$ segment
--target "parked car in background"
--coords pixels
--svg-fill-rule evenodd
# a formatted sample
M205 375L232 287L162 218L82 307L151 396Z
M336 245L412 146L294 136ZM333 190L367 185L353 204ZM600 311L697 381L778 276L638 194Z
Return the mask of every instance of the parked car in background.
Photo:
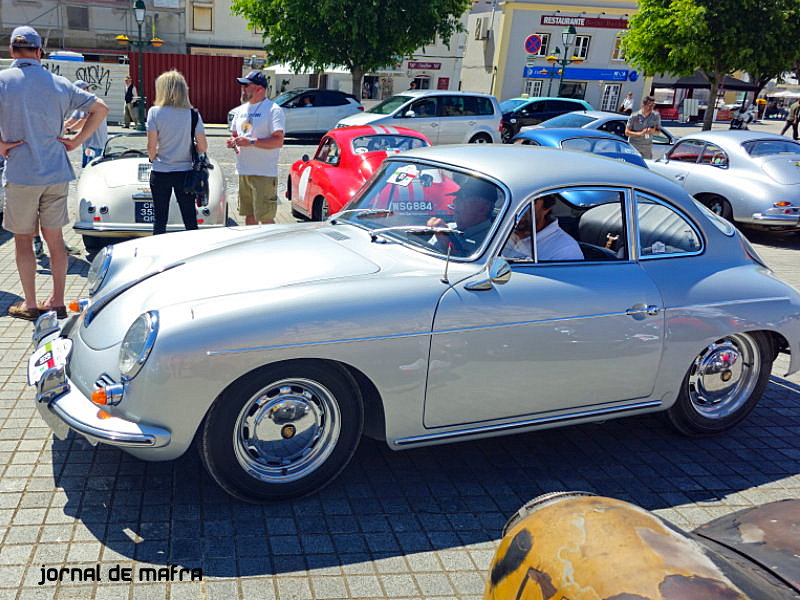
M433 144L490 143L500 143L500 126L501 112L497 100L492 96L484 94L457 91L433 90L409 90L390 97L370 109L343 119L338 123L337 127L360 125L378 125L406 127L421 132Z
M293 216L322 221L340 211L374 172L388 155L430 145L424 135L414 130L400 127L366 126L354 126L332 129L322 139L312 159L305 155L291 166L286 188L286 196L291 202Z
M626 141L613 134L598 130L589 131L581 129L565 129L532 129L519 133L513 138L512 143L517 144L560 148L566 150L592 153L627 162L647 168L646 163L637 150Z
M800 369L800 294L770 271L740 232L663 177L632 165L582 153L578 170L564 150L504 145L489 149L463 145L422 148L388 156L346 210L323 222L190 231L133 240L106 248L93 260L86 283L91 295L77 306L83 312L59 323L53 311L38 318L27 372L39 412L59 437L71 429L92 441L115 445L145 460L174 460L196 442L206 470L229 493L252 502L311 494L335 478L350 461L363 433L402 449L666 410L676 429L690 435L720 434L739 424L759 402L778 352L790 350L788 373ZM547 260L548 242L531 227L533 212L545 203L578 254L555 261ZM443 210L438 221L405 200L411 193Z
M800 229L800 144L782 136L752 131L729 130L701 132L682 137L671 150L656 161L647 161L652 170L674 181L717 214L731 221L780 229Z
M501 134L504 142L508 142L525 126L532 126L568 112L577 111L592 111L593 107L588 102L578 99L554 97L534 97L524 98L520 97L507 100L500 104L502 115Z
M628 117L619 113L591 110L593 111L578 111L564 114L541 123L532 128L575 128L596 129L612 133L626 140L625 131ZM678 139L662 126L661 133L653 135L653 157L657 158L664 154Z
M147 140L144 133L133 132L110 137L101 156L95 159L82 169L78 178L76 195L70 199L76 218L73 229L82 236L86 252L95 252L115 239L151 235L154 221L154 213L149 181L151 167L146 148ZM196 207L198 227L203 228L225 226L227 219L227 204L224 179L221 168L209 157L213 168L209 172L209 197L207 206ZM184 226L177 203L171 202L166 232L183 230Z
M363 106L357 98L351 94L336 90L318 89L298 89L283 93L273 100L277 104L283 109L285 117L285 135L289 137L297 136L320 135L335 127L338 121L347 116L364 110ZM234 108L228 114L228 125L232 121Z

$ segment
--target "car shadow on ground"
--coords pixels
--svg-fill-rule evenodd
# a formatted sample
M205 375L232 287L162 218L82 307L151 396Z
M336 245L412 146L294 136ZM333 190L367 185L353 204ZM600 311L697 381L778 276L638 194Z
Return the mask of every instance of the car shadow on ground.
M792 249L800 249L800 232L780 231L774 231L758 229L743 228L742 231L749 242L777 248Z
M53 483L66 493L65 513L82 521L104 546L131 560L203 569L204 576L228 577L265 575L347 565L469 546L485 557L486 567L504 522L524 503L539 494L561 490L584 490L628 500L648 509L669 509L699 502L713 510L715 502L754 486L765 485L780 498L787 494L776 482L796 475L800 452L800 387L774 375L760 404L741 426L724 435L696 440L676 435L661 415L638 417L483 440L393 452L382 442L364 439L344 473L322 492L300 500L256 506L232 499L205 473L194 446L180 459L164 463L146 463L108 446L93 447L79 436L53 441Z

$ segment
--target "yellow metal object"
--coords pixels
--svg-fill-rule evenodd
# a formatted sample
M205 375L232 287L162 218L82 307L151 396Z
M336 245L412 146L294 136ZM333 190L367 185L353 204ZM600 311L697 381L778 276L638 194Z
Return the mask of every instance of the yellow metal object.
M566 494L547 499L538 505L533 502L529 514L513 525L501 541L492 563L485 593L485 600L604 600L611 599L660 600L712 599L717 600L746 600L746 596L729 580L709 557L702 546L686 535L640 507L618 500L596 496L571 497Z

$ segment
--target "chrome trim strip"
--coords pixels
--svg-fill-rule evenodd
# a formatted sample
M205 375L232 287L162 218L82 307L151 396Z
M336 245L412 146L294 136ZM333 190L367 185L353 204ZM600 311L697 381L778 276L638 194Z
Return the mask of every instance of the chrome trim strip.
M424 442L498 431L504 431L518 429L536 425L574 420L600 415L619 413L660 406L662 401L653 400L623 406L589 410L550 417L543 417L495 425L488 425L450 431L396 439L391 443L401 446Z
M358 338L347 338L332 340L325 340L244 348L236 348L221 350L210 350L206 352L207 356L223 355L254 351L262 351L333 344L398 339L424 336L450 334L520 326L573 320L578 319L603 318L614 316L629 317L625 312L599 314L576 317L567 317L487 325L478 326L411 333L404 333L380 336L374 336Z
M712 303L687 305L668 307L664 307L664 311L669 311L693 309L711 307L734 305L738 305L767 302L782 301L791 301L787 295L782 297L768 297L748 299L734 300L724 301Z
M795 215L778 214L772 215L761 213L754 213L752 216L753 220L757 221L761 224L772 224L785 226L787 223L800 224L800 215L794 214Z

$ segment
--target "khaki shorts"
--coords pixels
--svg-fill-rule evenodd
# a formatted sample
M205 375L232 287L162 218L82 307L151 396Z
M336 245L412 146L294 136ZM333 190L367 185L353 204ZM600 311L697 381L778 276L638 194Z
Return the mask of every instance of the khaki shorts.
M8 182L5 187L5 209L3 215L3 227L9 232L22 235L29 235L37 232L39 223L44 229L59 229L66 225L69 221L67 208L68 182L41 186L31 186L16 184Z
M239 202L238 213L243 216L254 216L258 222L274 220L277 210L277 177L250 175L239 175Z

